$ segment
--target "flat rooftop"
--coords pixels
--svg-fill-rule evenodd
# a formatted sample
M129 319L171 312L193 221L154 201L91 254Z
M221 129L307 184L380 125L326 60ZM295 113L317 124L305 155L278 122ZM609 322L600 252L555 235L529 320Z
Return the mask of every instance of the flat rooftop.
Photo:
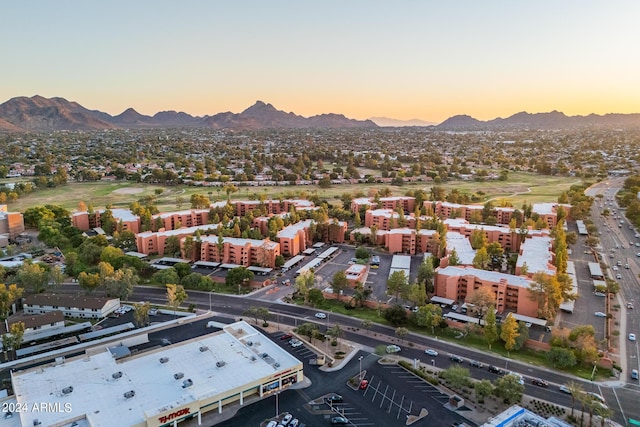
M528 278L521 276L516 276L498 272L479 269L471 267L447 266L447 267L438 269L436 274L447 276L474 276L482 280L490 282L498 283L502 280L505 280L508 285L515 286L528 289L530 286L530 281Z
M70 412L23 412L19 414L22 425L32 425L36 418L44 425L53 425L84 415L91 426L113 426L115 415L119 426L128 426L142 423L145 419L186 404L225 395L232 390L294 368L302 368L301 362L242 320L224 327L221 331L131 357L115 360L107 349L100 353L83 356L57 364L53 364L13 373L13 385L17 401L21 403L43 402L59 404L63 409L68 402L71 408ZM192 385L183 389L183 380L192 380ZM125 393L135 391L134 397L125 398ZM67 387L73 387L72 391L62 392ZM177 379L173 376L180 373L184 376ZM163 364L161 358L167 359Z

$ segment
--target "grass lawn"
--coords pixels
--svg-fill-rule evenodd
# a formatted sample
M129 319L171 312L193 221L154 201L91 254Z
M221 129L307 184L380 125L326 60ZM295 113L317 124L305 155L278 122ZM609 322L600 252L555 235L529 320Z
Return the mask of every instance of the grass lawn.
M209 188L180 186L164 187L127 181L101 182L73 182L57 188L46 188L24 196L14 202L9 203L10 211L23 211L30 207L47 204L59 205L71 210L76 209L80 201L92 205L97 209L101 209L108 205L121 208L125 208L132 202L146 196L154 195L156 190L164 191L158 197L158 207L160 211L170 211L189 208L190 197L194 194L207 195L211 201L226 199L226 193L221 188ZM485 201L492 199L497 205L504 201L519 207L526 201L530 203L543 202L555 202L559 194L573 185L581 182L578 178L545 176L525 173L510 173L508 181L488 181L484 182L466 181L452 181L440 185L447 190L456 188L460 191L472 194L480 190L484 193ZM316 195L338 203L338 198L344 193L367 192L371 189L381 189L381 184L351 184L347 185L334 185L326 190L315 186L240 187L239 191L230 196L234 199L246 199L253 194L264 194L267 198L304 197ZM402 195L409 190L422 189L428 192L435 184L428 182L406 184L402 187L387 185L394 196ZM182 198L182 205L178 207L177 198Z

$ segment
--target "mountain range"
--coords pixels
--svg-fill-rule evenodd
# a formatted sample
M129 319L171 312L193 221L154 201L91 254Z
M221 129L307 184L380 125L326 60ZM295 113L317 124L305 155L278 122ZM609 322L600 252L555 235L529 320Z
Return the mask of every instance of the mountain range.
M195 117L183 112L169 111L159 112L152 116L143 115L131 108L114 117L104 112L88 109L75 102L71 102L59 97L49 98L34 96L32 97L16 97L0 105L0 131L9 132L47 132L65 130L141 129L189 127L219 129L226 128L243 130L277 128L377 128L376 124L369 120L360 121L348 118L340 114L323 114L306 118L298 115L277 110L273 105L258 101L253 105L240 113L223 112L211 116Z
M506 118L498 118L487 121L481 121L467 115L456 115L437 125L419 120L402 121L380 117L364 120L350 119L341 114L328 113L306 118L291 112L278 111L273 105L259 101L240 113L224 112L209 116L192 116L184 112L168 111L159 112L152 116L143 115L130 108L116 116L96 110L90 110L77 103L59 97L47 98L38 95L31 97L17 97L0 104L0 132L46 132L66 130L143 129L178 128L197 128L250 130L284 128L292 129L313 128L375 128L379 126L426 126L438 130L488 130L511 129L563 129L594 126L627 128L632 127L640 127L640 114L615 114L576 116L568 116L561 112L535 113L521 112Z

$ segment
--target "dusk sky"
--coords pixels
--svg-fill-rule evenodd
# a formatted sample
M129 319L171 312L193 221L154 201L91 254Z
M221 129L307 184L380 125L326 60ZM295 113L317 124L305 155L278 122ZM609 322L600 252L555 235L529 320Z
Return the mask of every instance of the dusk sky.
M561 111L569 115L640 112L640 4L637 0L605 1L422 0L410 1L344 0L169 1L113 0L102 2L81 0L73 1L6 1L2 8L2 68L0 72L0 103L17 96L57 96L115 115L130 107L149 116L164 110L179 110L196 116L226 111L239 112L260 100L304 116L332 112L358 119L380 116L440 122L455 114L467 114L482 120L505 117L521 111L536 112Z

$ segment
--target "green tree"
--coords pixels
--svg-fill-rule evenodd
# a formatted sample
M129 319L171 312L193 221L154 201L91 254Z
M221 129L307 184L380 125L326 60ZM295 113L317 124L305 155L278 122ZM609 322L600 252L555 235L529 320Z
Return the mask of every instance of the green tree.
M264 327L268 326L268 322L273 316L272 314L267 307L258 307L258 317L263 320L263 325Z
M172 283L179 283L180 279L175 269L172 266L171 268L160 270L154 273L152 277L152 282L162 285L166 285Z
M458 256L457 251L454 249L452 249L450 253L448 258L450 267L451 266L456 266L460 264L460 260Z
M577 362L575 354L569 349L561 347L552 347L545 355L547 360L555 367L562 368L566 368L570 367L575 366Z
M139 277L133 268L123 268L119 270L116 270L114 274L105 280L104 284L106 291L109 296L117 297L121 300L128 300L129 296L133 293L134 288L139 284Z
M48 275L46 270L38 264L29 262L27 262L18 268L16 278L19 284L24 288L31 289L35 293L41 293L46 289L46 285L48 281Z
M243 311L243 316L245 316L253 318L256 325L258 324L259 316L259 311L257 306L251 306L249 307Z
M464 387L468 387L471 383L470 378L470 374L469 369L463 367L455 364L442 371L442 377L450 384L452 388L456 390L460 390Z
M485 247L482 247L477 250L473 260L474 267L478 269L487 270L491 262L490 258Z
M410 285L407 292L406 299L411 302L413 306L418 307L422 306L426 304L427 297L425 288L424 284L415 283Z
M395 329L395 335L401 340L405 340L409 333L409 330L405 327L399 327Z
M333 342L338 343L338 339L342 337L344 333L343 329L341 328L339 324L335 324L335 325L327 330L326 334L330 337L331 337Z
M406 294L408 287L408 283L406 275L403 270L398 270L393 272L390 276L387 281L387 294L395 296L395 301L397 304L399 295Z
M514 316L510 312L502 325L500 337L505 343L505 348L508 352L514 349L516 344L516 340L519 335L518 330L518 324Z
M134 320L138 327L143 327L149 323L149 312L151 307L149 302L142 302L133 304L134 308Z
M518 321L518 336L517 336L514 348L515 350L519 350L523 347L525 343L529 338L529 327L526 326L525 322L520 321L519 323Z
M309 342L312 342L312 340L318 333L318 327L316 324L312 323L303 323L303 324L299 326L296 330L297 334L303 335L307 337Z
M179 238L176 236L169 236L165 241L164 254L172 257L181 256L181 251Z
M427 295L434 291L433 279L434 275L434 269L432 261L429 257L421 263L418 269L417 278L417 282L425 285L425 291Z
M349 283L345 273L343 270L338 270L334 275L331 282L331 286L335 295L337 295L338 301L340 301L342 292L348 287Z
M81 272L78 276L78 282L80 287L85 290L86 294L90 294L99 287L101 283L101 279L99 273L91 273Z
M519 378L514 375L505 375L495 380L494 385L495 383L494 395L502 399L504 404L510 405L519 403L521 401L525 386L519 382Z
M571 415L572 419L574 416L574 412L575 402L578 396L579 396L584 393L584 391L581 384L577 382L573 381L569 381L566 385L566 386L570 393L571 397Z
M487 287L478 287L472 294L467 297L466 302L472 305L471 310L475 313L484 316L490 306L495 306L496 296L494 292L491 288Z
M56 289L64 282L65 276L65 275L60 266L57 265L55 266L49 270L48 277L48 282L52 284L54 287L54 289Z
M355 255L356 258L364 260L368 260L370 258L370 254L369 250L362 246L358 246L360 247L356 248Z
M487 239L484 229L475 229L474 231L473 229L470 239L472 248L477 250L486 246L488 242Z
M254 277L254 273L243 266L239 266L232 269L228 271L225 281L226 285L230 286L237 287L239 295L242 287L247 287L253 278Z
M299 275L296 279L294 284L295 292L304 297L304 303L306 304L308 303L309 291L314 287L315 281L315 275L311 270L307 270Z
M23 296L24 289L19 287L15 284L7 285L0 283L0 320L6 320L10 314L13 303L17 300Z
M479 381L475 382L474 386L476 395L478 399L479 403L484 403L484 399L489 396L494 392L494 388L492 383L488 380L484 379Z
M400 305L394 305L384 310L383 316L385 320L387 320L392 326L396 327L406 325L408 321L407 311Z
M167 292L166 297L168 304L173 308L174 316L177 309L188 297L188 296L183 286L175 284L167 284L166 287Z
M307 294L307 298L309 303L313 307L317 307L321 305L324 301L325 299L323 294L321 290L316 288L313 288L308 290Z
M489 349L491 349L492 345L498 338L498 330L497 326L495 310L492 304L487 311L484 318L485 323L483 328L484 338L488 345Z

